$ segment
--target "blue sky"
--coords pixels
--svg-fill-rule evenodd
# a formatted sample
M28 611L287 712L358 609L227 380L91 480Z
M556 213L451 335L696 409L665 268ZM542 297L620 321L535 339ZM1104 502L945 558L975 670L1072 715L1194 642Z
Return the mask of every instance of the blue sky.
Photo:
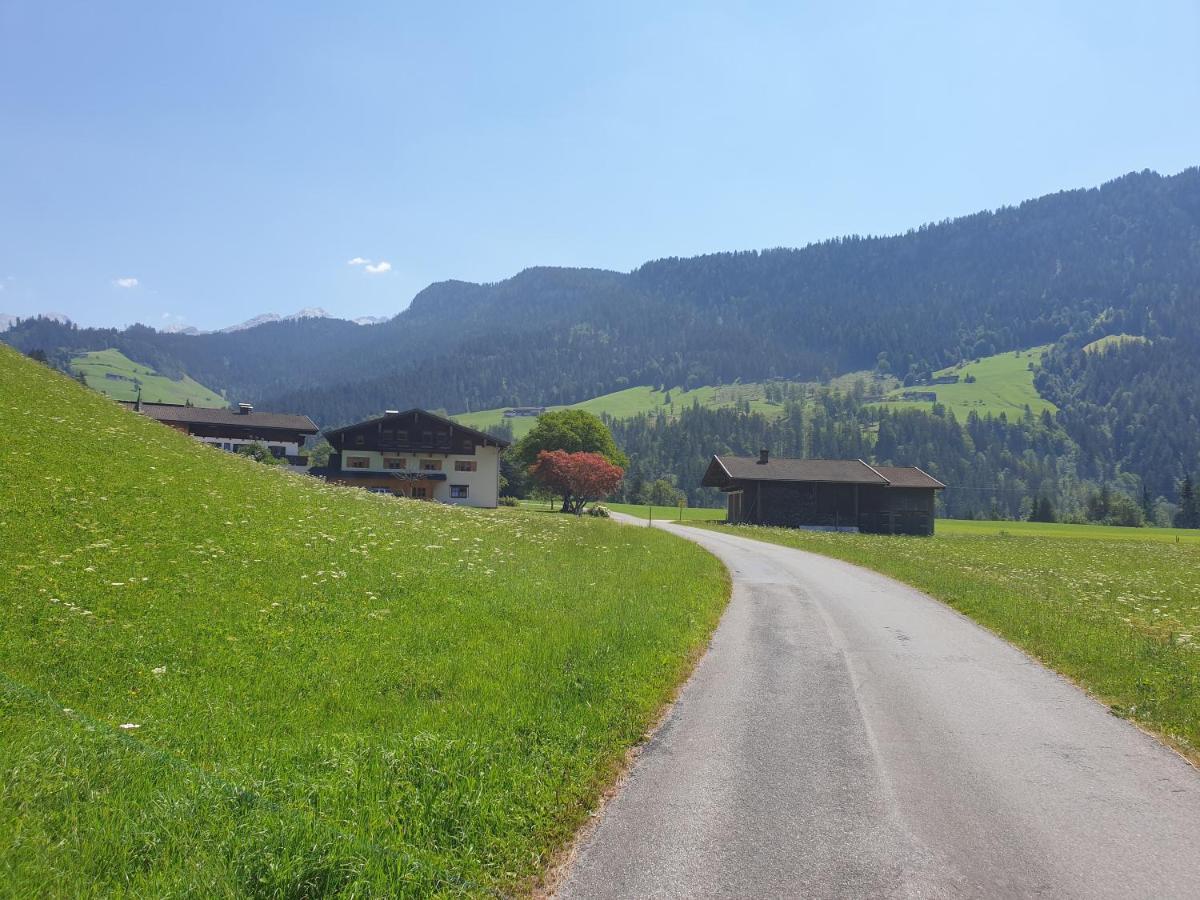
M627 269L659 256L801 244L844 233L884 233L1149 168L1168 174L1200 163L1200 4L1190 3L662 4L516 4L55 2L0 0L0 313L64 312L81 323L222 326L261 312L319 306L346 317L397 313L424 285L439 279L498 280L534 264Z

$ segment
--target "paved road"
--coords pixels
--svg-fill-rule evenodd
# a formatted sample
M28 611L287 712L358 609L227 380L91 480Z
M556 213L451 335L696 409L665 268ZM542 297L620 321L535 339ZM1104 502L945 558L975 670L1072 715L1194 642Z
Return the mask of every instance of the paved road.
M560 891L560 897L1091 897L1200 898L1200 773L1155 741L999 639L939 603L888 578L824 557L685 526L666 526L715 552L734 574L734 594L708 653L576 860Z

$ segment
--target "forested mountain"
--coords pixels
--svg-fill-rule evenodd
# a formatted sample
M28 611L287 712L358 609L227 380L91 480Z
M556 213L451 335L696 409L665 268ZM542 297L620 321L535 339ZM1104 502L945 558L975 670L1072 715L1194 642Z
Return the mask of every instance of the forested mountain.
M179 370L233 395L307 412L324 424L338 424L396 404L441 407L454 411L518 404L573 402L630 384L696 385L775 377L807 378L872 366L884 352L894 373L925 372L967 357L1055 341L1068 333L1085 333L1100 319L1116 329L1156 337L1195 320L1200 272L1200 170L1192 169L1168 178L1148 172L1128 175L1095 189L1065 192L883 238L844 237L807 247L658 260L627 274L590 270L533 268L498 284L439 283L419 293L408 309L387 323L367 327L325 318L276 323L230 334L167 335L136 327L121 333L26 321L3 337L25 350L37 347L49 353L112 346L164 373Z
M877 366L913 380L965 358L1053 342L1038 387L1062 409L1059 425L1079 450L1078 473L1101 480L1132 471L1165 495L1183 473L1197 469L1200 326L1200 168L1167 177L1142 171L1093 189L1068 191L886 237L846 237L804 247L658 260L628 273L538 267L496 284L438 283L424 290L395 319L373 327L319 318L276 323L229 334L167 335L140 326L119 332L34 320L1 335L23 350L41 349L59 364L78 350L114 348L167 374L183 372L233 398L309 414L324 426L341 424L391 407L422 406L459 411L513 405L570 403L635 384L693 386L775 378L806 379ZM1118 332L1142 336L1148 341L1086 353L1080 348L1097 337Z

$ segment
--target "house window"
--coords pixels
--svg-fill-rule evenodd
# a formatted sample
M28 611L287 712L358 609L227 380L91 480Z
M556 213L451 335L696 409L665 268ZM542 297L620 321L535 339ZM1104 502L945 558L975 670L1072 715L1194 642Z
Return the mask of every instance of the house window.
M422 436L423 444L426 446L432 446L433 442L433 431L423 431Z
M370 462L369 457L361 456L350 456L346 458L346 468L359 469L368 469Z
M365 443L365 435L360 432L354 436L354 442L355 446L362 447Z
M442 471L442 463L440 460L426 459L422 459L420 465L421 471Z
M412 490L412 497L415 499L426 499L428 495L427 492L427 488L423 486L414 486Z
M469 453L473 451L474 443L472 439L468 438L461 441L463 452Z
M384 469L400 470L405 469L408 461L404 458L393 457L384 459Z
M464 499L468 498L468 485L450 485L450 497L453 499Z
M477 463L473 460L456 460L454 468L458 472L473 472L477 470Z

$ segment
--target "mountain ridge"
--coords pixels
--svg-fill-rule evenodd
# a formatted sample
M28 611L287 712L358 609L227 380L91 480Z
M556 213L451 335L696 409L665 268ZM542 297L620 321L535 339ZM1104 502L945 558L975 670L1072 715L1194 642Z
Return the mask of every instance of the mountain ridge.
M1200 387L1188 373L1187 356L1200 351L1200 168L1166 176L1142 170L1094 187L1064 191L882 237L844 236L805 246L654 259L628 272L536 266L487 285L451 280L429 284L402 313L384 323L364 328L342 320L307 318L273 322L237 332L194 336L160 334L150 329L84 329L37 320L24 322L2 337L24 350L41 349L58 365L64 352L112 347L163 373L184 373L231 396L308 414L325 426L343 424L391 407L420 406L458 411L520 405L565 405L638 385L689 388L746 381L823 379L849 370L878 369L913 384L950 365L1004 351L1051 344L1038 385L1072 426L1095 472L1138 464L1133 449L1144 434L1154 434L1159 446L1142 448L1172 474L1194 466L1197 448L1184 427L1167 434L1155 425L1132 433L1122 423L1137 415L1112 387L1113 382L1142 390L1139 403L1169 405L1184 424L1200 417ZM1113 346L1084 364L1071 356L1087 343L1122 332L1149 338L1153 352ZM1114 402L1123 410L1120 423L1105 419Z

